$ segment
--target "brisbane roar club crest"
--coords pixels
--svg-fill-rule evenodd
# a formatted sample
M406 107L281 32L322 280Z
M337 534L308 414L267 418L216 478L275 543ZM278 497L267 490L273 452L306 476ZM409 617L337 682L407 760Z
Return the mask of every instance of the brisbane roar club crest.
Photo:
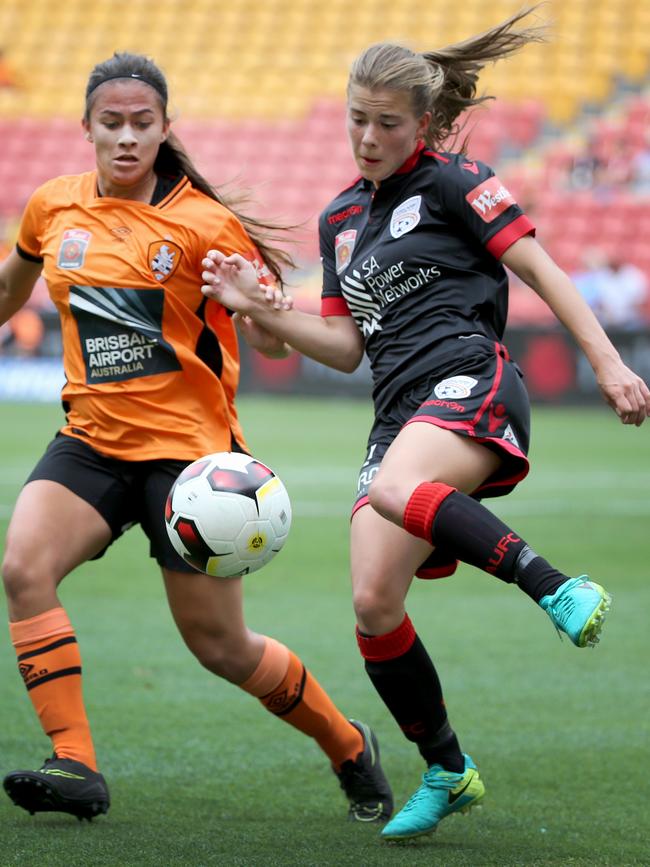
M357 230L353 229L349 229L336 235L335 240L335 251L336 273L339 274L346 269L351 259L352 253L356 242Z
M148 250L148 262L154 277L158 282L164 282L174 273L177 268L182 256L182 251L178 245L168 240L160 240L150 244Z
M421 218L420 211L422 197L418 195L408 199L396 207L391 216L390 231L392 237L396 239L409 232L419 224Z
M68 229L63 232L62 239L58 254L57 261L58 267L66 269L75 269L83 267L87 250L91 237L91 233L80 229Z

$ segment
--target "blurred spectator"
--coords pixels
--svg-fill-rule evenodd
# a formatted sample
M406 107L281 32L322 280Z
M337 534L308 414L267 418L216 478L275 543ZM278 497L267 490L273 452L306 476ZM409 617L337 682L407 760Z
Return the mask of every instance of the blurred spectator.
M29 356L34 356L39 354L45 331L43 320L37 311L30 307L23 307L0 329L0 352L5 352L12 355Z
M600 315L603 325L627 328L637 327L646 321L646 313L648 298L648 281L644 272L633 264L623 262L617 259L611 259L609 265L609 272L603 286L603 292L601 298Z
M0 326L0 355L5 354L27 356L34 356L40 354L45 332L45 327L40 310L55 310L54 306L49 297L44 280L39 279L26 306L20 310L7 322ZM0 261L7 257L14 245L13 238L13 231L8 222L4 223L0 219Z
M603 325L622 328L633 328L646 323L649 298L648 280L644 272L632 264L624 262L614 257L608 258L600 248L589 248L584 254L584 270L572 275L575 284Z
M0 48L0 88L19 88L19 83L15 71L7 59L5 53L4 49Z
M605 287L610 275L607 258L603 250L597 247L590 247L585 250L583 256L583 268L571 277L581 294L600 320L603 300L606 289Z
M574 154L569 173L569 183L572 188L578 190L590 190L597 186L601 174L605 166L599 154L597 143L594 139L590 139L583 149Z
M623 137L621 132L621 137L612 139L608 146L601 155L603 162L603 167L597 179L597 187L606 191L628 186L632 179L632 173L633 150Z
M632 161L632 174L631 183L634 189L637 193L645 195L650 194L650 131L649 129L647 144L637 151Z

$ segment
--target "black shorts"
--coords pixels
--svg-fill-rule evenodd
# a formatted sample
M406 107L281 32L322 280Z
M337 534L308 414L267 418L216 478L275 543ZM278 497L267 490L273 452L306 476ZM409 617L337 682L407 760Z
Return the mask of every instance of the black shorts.
M150 542L150 554L161 566L171 570L192 573L196 571L177 554L168 538L164 515L166 498L172 485L181 471L191 462L171 459L137 462L125 461L104 456L82 441L59 433L48 446L46 451L26 481L48 480L60 483L95 508L108 524L112 535L110 544L132 526L140 523ZM97 559L105 553L105 548L92 559Z
M455 368L433 374L418 381L375 420L368 439L366 459L360 470L353 513L368 502L368 490L388 448L403 427L413 422L428 422L474 439L502 455L502 462L498 470L471 494L477 499L506 495L527 475L529 468L527 456L530 438L530 406L521 371L510 359L506 348L501 344L488 344L484 339L485 352L468 351L466 356L460 354ZM438 577L433 567L430 575L418 571L419 577ZM434 555L436 561L443 557L437 550Z

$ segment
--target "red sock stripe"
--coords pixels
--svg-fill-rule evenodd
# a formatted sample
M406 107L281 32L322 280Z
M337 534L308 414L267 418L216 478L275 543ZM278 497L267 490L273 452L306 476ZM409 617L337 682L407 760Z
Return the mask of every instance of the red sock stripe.
M446 497L453 493L456 489L440 482L433 483L429 482L423 482L416 487L411 496L405 509L403 523L405 529L410 533L431 542L432 538L432 524L440 505Z
M376 636L363 636L357 627L356 632L357 640L362 657L366 660L376 662L393 659L403 655L410 649L416 639L416 633L412 623L407 614L400 625L393 631L384 635Z

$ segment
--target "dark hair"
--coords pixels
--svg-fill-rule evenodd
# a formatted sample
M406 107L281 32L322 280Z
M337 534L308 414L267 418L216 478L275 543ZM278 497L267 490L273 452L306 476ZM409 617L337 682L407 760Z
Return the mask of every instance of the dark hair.
M289 253L271 243L283 240L283 235L290 227L260 221L237 210L234 205L248 200L244 193L226 196L210 184L197 170L178 137L171 131L166 140L161 143L154 165L154 171L159 175L173 177L181 173L187 176L192 186L231 211L240 221L262 256L271 273L280 286L284 284L282 267L294 268L295 264ZM116 52L113 57L96 65L91 73L87 84L84 119L89 120L97 88L106 82L121 78L141 81L154 89L160 102L164 117L168 121L168 92L166 80L162 72L153 61L145 56L126 52Z
M514 30L515 25L542 4L520 10L498 25L478 35L443 48L418 53L405 46L384 42L369 46L353 63L348 82L348 95L353 85L372 89L383 88L410 93L413 112L419 117L430 111L433 117L425 135L426 144L437 149L447 139L457 137L462 128L456 121L465 110L494 98L490 95L476 96L479 73L487 63L508 56L530 42L540 42L546 39L546 28L542 24Z

